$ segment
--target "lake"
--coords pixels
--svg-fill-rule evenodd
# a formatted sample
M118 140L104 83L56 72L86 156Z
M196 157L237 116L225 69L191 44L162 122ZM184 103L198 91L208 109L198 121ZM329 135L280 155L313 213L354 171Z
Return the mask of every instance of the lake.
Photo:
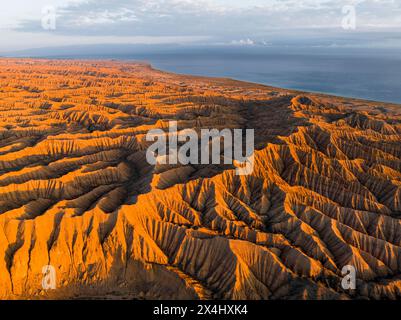
M138 55L134 58L149 61L155 68L178 73L208 76L227 77L284 88L327 93L342 96L360 98L371 100L401 103L401 57L400 52L389 50L362 50L328 49L302 50L278 48L272 49L264 48L256 50L238 50L216 49L198 52L192 51L173 53L169 52L144 55Z
M401 49L344 48L338 47L299 47L295 46L283 47L233 46L202 46L185 47L177 46L159 47L155 49L120 47L115 45L111 47L97 48L98 54L91 52L57 55L60 58L99 58L148 61L154 68L177 73L217 77L226 77L284 88L315 92L319 92L342 96L389 102L401 103Z

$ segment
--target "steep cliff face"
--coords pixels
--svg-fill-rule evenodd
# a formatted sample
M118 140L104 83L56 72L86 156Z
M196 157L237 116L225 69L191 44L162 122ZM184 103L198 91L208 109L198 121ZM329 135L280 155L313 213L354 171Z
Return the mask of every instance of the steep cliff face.
M38 298L233 299L345 299L354 298L393 299L401 297L401 106L390 105L295 92L229 80L188 77L159 72L140 64L99 61L61 61L0 59L0 261L0 299ZM144 157L148 144L144 137L150 129L167 128L170 120L178 121L178 129L227 128L255 129L255 166L252 175L237 176L233 167L225 165L149 165ZM357 281L356 290L348 291L341 288L342 268L351 264L356 270ZM55 266L57 290L44 290L42 268L47 265Z

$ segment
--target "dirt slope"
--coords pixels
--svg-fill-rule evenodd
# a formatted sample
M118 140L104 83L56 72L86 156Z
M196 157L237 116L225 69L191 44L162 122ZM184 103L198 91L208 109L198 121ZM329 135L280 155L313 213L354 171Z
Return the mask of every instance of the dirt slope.
M0 250L0 298L54 298L217 299L298 299L399 298L401 294L401 127L400 106L303 93L222 79L212 79L182 76L159 72L145 65L112 61L64 61L0 59ZM169 120L177 120L179 128L254 128L256 137L255 170L251 176L236 176L234 168L221 165L175 166L151 166L147 164L145 135L151 128L167 128ZM357 271L357 289L351 292L341 289L341 271L344 265L353 265ZM57 272L57 290L42 290L43 265L53 265Z

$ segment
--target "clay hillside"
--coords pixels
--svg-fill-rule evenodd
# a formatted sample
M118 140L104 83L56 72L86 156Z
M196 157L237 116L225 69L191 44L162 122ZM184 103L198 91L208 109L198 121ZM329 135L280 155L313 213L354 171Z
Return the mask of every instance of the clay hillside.
M401 293L401 106L296 92L230 80L182 76L157 71L144 64L112 61L77 61L0 59L0 299L30 298L191 299L397 299ZM145 136L150 129L167 127L170 120L178 121L178 129L229 128L255 129L255 168L250 176L235 175L235 168L222 165L149 165L145 157L148 145ZM356 268L356 290L348 291L341 288L342 268L348 264ZM50 264L56 269L57 289L44 291L42 267Z

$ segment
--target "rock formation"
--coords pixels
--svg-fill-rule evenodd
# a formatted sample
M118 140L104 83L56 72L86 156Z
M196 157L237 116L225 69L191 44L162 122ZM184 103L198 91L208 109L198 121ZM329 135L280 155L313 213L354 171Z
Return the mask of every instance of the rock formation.
M78 61L11 59L0 59L0 258L0 299L42 298L187 299L393 299L401 297L401 106L291 91L230 80L182 76L157 71L144 64L110 61ZM179 129L226 128L255 128L256 147L254 172L247 176L237 176L232 165L149 165L144 157L148 146L145 136L150 129L167 127L170 120L178 121ZM357 282L355 291L341 288L342 267L350 265L356 269ZM42 268L47 265L55 266L57 285L56 290L44 290Z

